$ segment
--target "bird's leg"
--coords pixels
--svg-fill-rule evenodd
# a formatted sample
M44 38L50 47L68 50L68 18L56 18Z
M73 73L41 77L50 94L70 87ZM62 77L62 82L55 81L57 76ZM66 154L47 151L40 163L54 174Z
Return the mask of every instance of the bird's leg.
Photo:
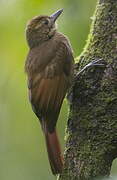
M106 65L102 63L98 63L103 60L101 59L97 59L99 60L95 60L89 63L82 69L76 74L76 78L89 67L94 66L100 66L104 67Z

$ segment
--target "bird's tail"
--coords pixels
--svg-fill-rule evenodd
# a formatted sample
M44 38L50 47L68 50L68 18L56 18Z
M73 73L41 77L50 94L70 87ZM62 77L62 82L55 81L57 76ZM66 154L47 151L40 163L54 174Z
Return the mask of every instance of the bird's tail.
M62 172L63 163L63 159L62 158L60 146L58 138L56 131L56 128L52 133L48 132L47 128L43 128L45 129L44 131L46 143L48 155L48 157L50 164L52 172L54 175L59 174Z

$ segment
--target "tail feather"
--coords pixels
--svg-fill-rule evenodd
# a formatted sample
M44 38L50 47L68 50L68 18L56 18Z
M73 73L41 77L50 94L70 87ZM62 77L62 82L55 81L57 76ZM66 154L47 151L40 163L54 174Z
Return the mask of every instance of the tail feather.
M60 146L56 131L55 129L55 131L51 133L46 130L45 135L46 144L47 148L48 156L52 172L54 175L59 174L62 172L63 163L63 159L62 158Z

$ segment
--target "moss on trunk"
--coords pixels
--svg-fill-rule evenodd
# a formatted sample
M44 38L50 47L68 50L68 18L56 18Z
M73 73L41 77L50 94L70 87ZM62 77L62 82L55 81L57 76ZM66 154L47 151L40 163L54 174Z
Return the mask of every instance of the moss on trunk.
M107 64L106 67L92 67L88 69L79 76L81 77L77 77L71 91L69 116L68 121L66 135L66 144L64 156L65 161L63 173L59 176L58 180L90 180L101 177L108 177L110 173L112 162L117 156L117 90L117 0L101 0L98 1L94 15L90 33L84 50L78 59L79 63L76 64L76 71L78 71L87 64L93 60L101 59Z

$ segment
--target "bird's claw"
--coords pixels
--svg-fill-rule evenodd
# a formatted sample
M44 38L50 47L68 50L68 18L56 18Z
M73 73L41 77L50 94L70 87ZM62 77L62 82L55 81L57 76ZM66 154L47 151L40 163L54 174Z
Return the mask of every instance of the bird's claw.
M97 63L104 60L100 59L97 59L99 60L95 60L86 65L87 67L94 66L105 66L105 64L101 63Z
M101 61L103 62L103 60L101 59L97 59L99 60L95 60L89 63L82 69L76 74L76 77L80 75L82 72L85 72L83 71L89 67L94 66L100 66L104 67L106 65L102 63L97 63Z

